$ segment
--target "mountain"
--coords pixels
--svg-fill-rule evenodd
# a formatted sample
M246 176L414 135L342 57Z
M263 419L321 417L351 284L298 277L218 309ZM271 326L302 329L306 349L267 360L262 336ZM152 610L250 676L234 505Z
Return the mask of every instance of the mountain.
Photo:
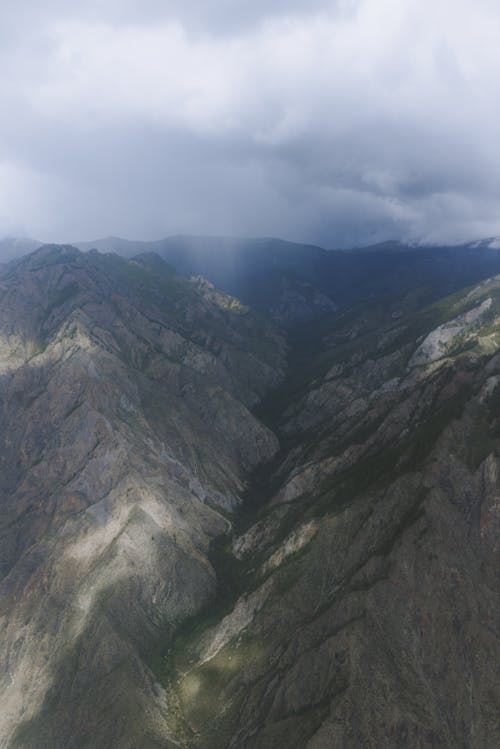
M253 307L273 316L276 321L283 323L309 319L336 310L336 303L318 284L323 258L329 254L326 250L312 245L304 245L272 238L252 239L217 237L176 236L153 242L142 242L123 240L115 237L77 244L83 250L95 248L103 252L115 252L126 257L152 252L159 255L174 267L179 273L201 275L226 292L236 296Z
M181 711L176 735L182 746L314 749L333 747L496 747L500 739L498 666L500 662L499 502L500 277L495 278L409 315L396 315L379 302L368 304L321 328L309 326L296 337L288 376L259 411L280 439L281 452L256 478L247 501L255 503L255 514L244 517L227 545L221 549L216 568L225 585L217 608L208 607L164 652L162 683L167 686L171 706Z
M283 376L284 344L281 334L234 299L222 294L205 282L177 277L164 263L130 262L113 255L82 254L72 247L47 246L22 260L0 278L1 374L1 609L0 648L2 652L0 746L66 747L97 746L144 747L166 746L169 726L162 692L148 664L156 647L213 596L217 582L208 558L210 542L227 530L229 517L239 502L245 474L277 451L277 439L249 410Z
M414 292L417 286L428 302L477 280L500 272L500 256L493 239L452 247L407 245L397 242L387 242L353 251L326 250L317 246L294 243L272 238L251 239L182 236L151 242L130 241L112 237L78 245L82 249L96 248L102 251L112 251L127 257L153 251L177 269L179 273L201 275L223 290L275 319L278 323L291 325L321 316L338 308L347 308L362 302L367 298L397 292Z
M498 670L500 666L500 275L489 275L498 258L490 247L397 252L394 267L384 252L356 253L357 260L337 259L347 288L335 311L271 319L198 276L187 277L143 246L133 259L49 245L5 268L0 276L1 521L0 640L4 660L0 675L0 748L5 749L90 749L94 747L216 749L438 748L496 749L500 743ZM296 264L295 281L314 284L333 301L341 283L335 275L303 279Z

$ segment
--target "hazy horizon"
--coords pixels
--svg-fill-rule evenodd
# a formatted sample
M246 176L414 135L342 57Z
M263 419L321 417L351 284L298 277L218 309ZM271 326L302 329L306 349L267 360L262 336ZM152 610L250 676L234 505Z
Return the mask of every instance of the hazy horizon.
M13 250L18 242L21 248L33 243L34 248L21 249L20 255L44 245L71 245L78 248L85 246L85 250L91 249L93 243L100 244L106 242L121 242L133 244L153 244L178 239L185 239L220 240L227 243L233 242L272 241L315 247L329 251L340 250L344 251L370 249L379 245L399 244L410 247L459 247L463 245L480 245L487 246L493 249L500 249L500 237L492 236L477 237L473 239L453 242L435 242L415 241L390 237L368 244L363 243L343 246L330 246L311 241L298 241L285 236L201 234L186 233L188 232L148 238L140 237L129 237L112 234L105 236L97 236L90 239L45 239L23 236L14 236L10 235L0 236L0 262L5 247ZM18 253L10 252L7 259L14 258Z

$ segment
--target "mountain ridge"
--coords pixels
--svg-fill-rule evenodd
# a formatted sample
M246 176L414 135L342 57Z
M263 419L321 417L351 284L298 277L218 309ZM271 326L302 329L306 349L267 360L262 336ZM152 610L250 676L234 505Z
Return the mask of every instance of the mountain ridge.
M226 292L236 296L249 305L275 316L279 322L293 324L320 316L336 307L345 308L362 301L370 295L389 294L396 285L407 290L414 288L420 278L421 284L434 285L436 294L446 294L473 281L500 272L500 256L491 246L491 239L454 246L410 246L395 241L349 251L333 250L274 239L244 239L182 236L148 243L125 243L125 252L148 249L157 253L182 273L202 275ZM112 250L123 251L122 240L113 239ZM100 250L108 248L107 239L97 243ZM93 242L81 246L88 250Z
M89 749L96 746L201 749L319 749L342 746L494 749L499 743L498 712L499 614L500 452L498 393L500 386L500 276L483 276L485 266L460 268L444 285L453 295L439 294L439 284L449 265L434 272L426 289L424 267L408 291L396 272L385 277L384 293L304 321L277 323L198 277L183 277L156 255L125 258L62 246L46 246L3 270L0 279L1 524L0 643L6 656L1 674L0 747L7 749Z
M37 747L96 745L94 739L84 737L93 725L101 741L126 746L155 746L165 732L163 709L144 658L161 631L174 628L176 619L196 610L212 593L215 582L207 556L210 538L224 531L237 504L245 471L277 449L275 437L253 418L248 408L279 375L282 344L278 333L225 295L166 271L163 278L117 256L84 255L72 247L44 247L19 263L2 279L0 305L3 340L2 379L2 652L8 654L2 685L1 745L23 745L29 739L20 727L39 711L49 719L31 739ZM145 732L137 711L150 712L156 705L158 726ZM80 683L74 681L75 662L84 664ZM116 670L112 684L106 683L108 670ZM115 700L114 693L118 685L123 698ZM112 725L119 720L122 726L117 733Z

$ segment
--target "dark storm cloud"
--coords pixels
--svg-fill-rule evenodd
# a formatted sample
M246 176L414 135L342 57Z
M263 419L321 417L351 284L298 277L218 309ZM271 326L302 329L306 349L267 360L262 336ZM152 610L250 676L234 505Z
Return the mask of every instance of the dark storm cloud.
M28 234L45 239L83 239L106 234L152 237L181 232L279 235L337 246L376 241L387 237L447 241L500 234L500 55L497 42L500 29L500 10L493 1L437 0L431 4L409 0L357 0L236 3L232 0L104 1L76 4L55 0L41 4L33 0L0 10L0 48L2 115L0 122L0 233Z

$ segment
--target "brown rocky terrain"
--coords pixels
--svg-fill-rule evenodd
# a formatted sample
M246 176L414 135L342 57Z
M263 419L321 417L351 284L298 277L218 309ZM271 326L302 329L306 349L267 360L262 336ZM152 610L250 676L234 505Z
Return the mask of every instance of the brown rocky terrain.
M500 501L500 277L486 280L428 305L419 289L378 299L294 327L286 341L280 330L200 278L182 278L154 255L129 260L49 246L7 268L0 279L2 447L1 505L0 747L22 749L182 747L186 749L348 749L389 747L493 749L500 745Z

